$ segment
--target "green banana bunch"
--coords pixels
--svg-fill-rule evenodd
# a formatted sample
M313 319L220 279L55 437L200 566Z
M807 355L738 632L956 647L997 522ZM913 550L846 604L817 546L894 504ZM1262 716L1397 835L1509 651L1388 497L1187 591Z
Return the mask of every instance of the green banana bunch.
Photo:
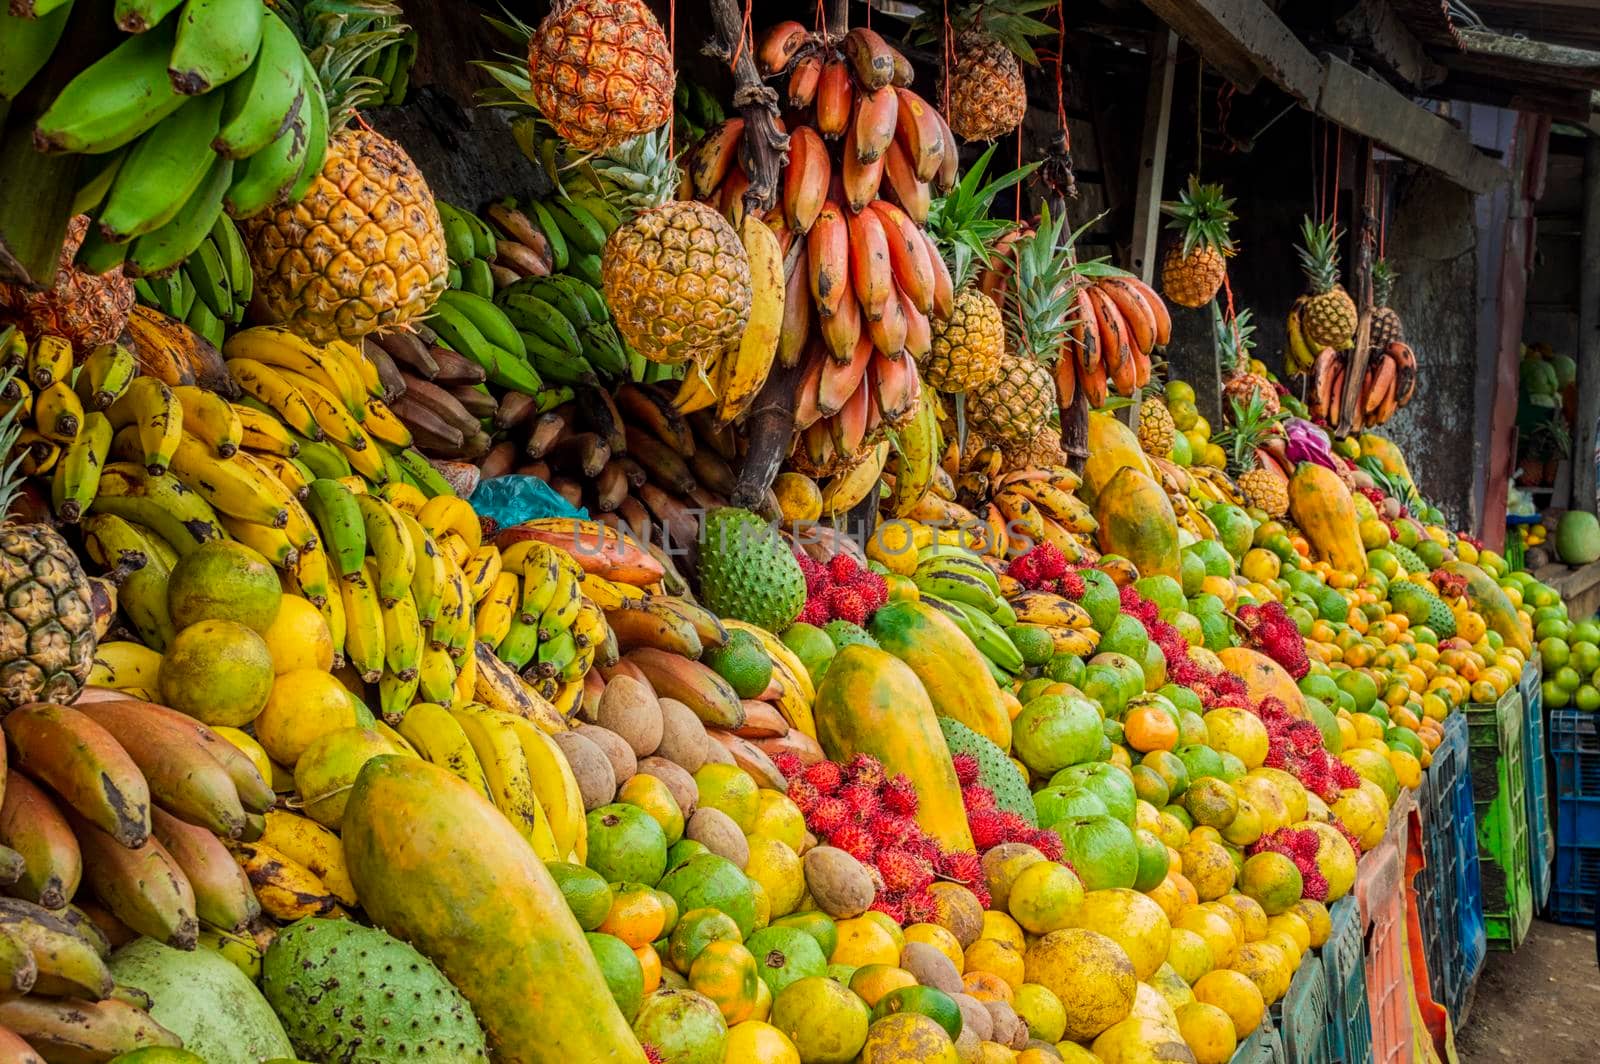
M184 263L166 277L140 277L133 282L138 300L185 322L215 347L222 347L226 327L240 325L253 291L253 277L246 247L234 221L219 212L210 232Z

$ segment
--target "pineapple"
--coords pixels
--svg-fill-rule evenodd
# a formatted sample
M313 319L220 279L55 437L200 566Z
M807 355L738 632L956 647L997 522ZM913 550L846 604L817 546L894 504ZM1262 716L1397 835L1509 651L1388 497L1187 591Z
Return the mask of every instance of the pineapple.
M1176 427L1173 417L1162 395L1149 389L1139 405L1137 436L1142 450L1149 454L1164 458L1171 454Z
M47 334L69 339L79 360L96 346L116 339L124 331L134 300L134 288L119 266L98 276L78 268L72 261L88 230L89 217L79 214L70 223L53 285L48 291L38 291L19 284L0 284L0 325L14 324L33 335Z
M18 458L13 457L0 472L0 548L0 651L0 715L22 704L41 701L69 704L75 700L93 666L97 641L91 585L74 551L57 531L45 524L24 524L8 520L19 485ZM0 419L0 454L11 455L19 441L25 404L14 404ZM0 376L0 391L10 384L17 371L14 367ZM0 349L6 348L9 329L0 329Z
M947 195L933 202L927 227L948 267L956 290L951 316L931 321L932 345L919 367L923 384L945 393L962 393L995 379L1005 347L1005 332L999 305L973 282L977 269L990 261L992 245L1015 228L1010 222L988 217L997 192L1024 179L1032 168L1023 168L982 184L992 147L969 169Z
M997 378L967 392L966 415L972 427L1004 449L1030 442L1047 423L1057 403L1053 366L1060 357L1069 333L1077 297L1069 282L1073 270L1071 246L1062 247L1060 238L1065 216L1052 220L1046 208L1038 229L1014 243L1014 264L1010 285L1005 292L1007 354L1001 355Z
M353 74L363 60L398 41L407 28L390 14L332 15L308 19L291 14L328 98L330 136L324 165L299 203L270 210L245 221L244 230L256 279L256 291L269 315L321 344L339 339L356 342L371 332L403 326L425 315L446 285L448 264L443 230L431 191L416 165L398 144L363 126L347 128L357 108L383 90L380 82Z
M1402 322L1397 312L1388 305L1393 286L1397 276L1386 260L1380 258L1375 261L1372 268L1375 307L1371 319L1371 346L1377 352L1383 352L1390 343L1404 343L1404 331Z
M1261 373L1254 371L1252 367L1258 364L1249 356L1254 344L1252 337L1255 330L1250 320L1251 312L1247 309L1238 312L1231 323L1225 322L1218 307L1212 303L1213 324L1218 343L1220 355L1219 361L1224 373L1224 398L1231 407L1246 403L1258 395L1268 415L1276 415L1281 407L1275 385Z
M1030 440L1019 446L1004 450L1004 468L1008 470L1033 469L1042 469L1067 465L1067 459L1061 447L1061 436L1058 424L1046 423Z
M1310 294L1298 305L1305 341L1313 351L1326 347L1341 351L1351 346L1357 326L1357 311L1353 300L1339 282L1339 262L1337 248L1340 232L1334 223L1314 223L1309 216L1304 219L1302 230L1303 243L1297 250L1301 266L1309 282Z
M648 361L674 365L705 357L739 342L752 301L749 259L732 224L713 208L700 202L674 200L677 170L662 133L640 138L606 157L598 167L620 191L609 199L625 220L609 236L601 254L602 289L622 338Z
M1038 58L1028 38L1056 34L1051 26L1031 17L1027 12L1053 6L1053 0L987 0L956 12L948 21L956 36L953 44L954 62L950 65L945 86L950 101L947 118L952 131L967 141L991 141L1019 128L1028 108L1022 65L1038 66ZM946 18L943 13L928 15L918 21L919 40L925 43L941 40Z
M1226 258L1236 250L1227 228L1236 218L1231 209L1235 199L1225 197L1220 184L1200 184L1196 175L1191 175L1186 189L1180 191L1180 200L1164 202L1161 210L1170 217L1167 227L1181 233L1181 238L1168 247L1162 262L1162 288L1164 296L1181 306L1199 308L1214 298L1226 278Z
M672 53L658 20L643 0L557 0L529 42L527 72L533 101L558 134L581 152L603 151L664 125L671 116L675 83Z
M1261 393L1254 393L1247 400L1229 397L1232 425L1218 434L1216 442L1228 452L1228 472L1234 476L1247 505L1258 508L1274 518L1284 516L1288 510L1288 485L1284 476L1259 453L1260 446L1267 438L1280 432L1283 413L1269 410Z

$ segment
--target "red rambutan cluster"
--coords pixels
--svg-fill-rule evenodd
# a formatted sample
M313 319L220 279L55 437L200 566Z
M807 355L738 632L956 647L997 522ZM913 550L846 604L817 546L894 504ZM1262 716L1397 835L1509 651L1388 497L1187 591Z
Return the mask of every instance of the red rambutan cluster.
M837 554L824 563L820 563L801 552L796 557L806 583L807 601L799 620L820 627L835 619L847 620L858 625L865 625L875 611L887 602L887 584L882 576L861 566L848 554Z
M1293 716L1279 699L1268 697L1259 702L1254 711L1261 717L1268 735L1269 747L1264 766L1288 771L1309 791L1326 801L1336 800L1340 789L1338 781L1342 770L1349 771L1348 767L1328 753L1323 743L1321 733L1314 723Z
M1270 601L1260 606L1246 604L1238 607L1237 616L1245 624L1247 644L1261 652L1285 668L1298 681L1309 672L1310 664L1305 648L1305 641L1294 621L1287 614L1280 602Z
M1069 574L1069 564L1063 553L1052 543L1039 543L1010 562L1007 567L1006 574L1030 589L1063 593L1062 582ZM1079 586L1078 596L1082 594L1081 578L1076 578Z
M1147 628L1159 621L1159 609L1154 602L1143 597L1131 585L1122 587L1119 592L1122 612L1132 615Z
M1329 885L1317 866L1316 861L1320 846L1320 837L1312 829L1286 827L1265 835L1247 848L1251 856L1266 852L1273 852L1288 857L1302 876L1302 897L1320 901L1326 900Z
M978 781L981 771L981 764L973 754L963 752L955 754L952 759L955 771L959 784L964 788Z

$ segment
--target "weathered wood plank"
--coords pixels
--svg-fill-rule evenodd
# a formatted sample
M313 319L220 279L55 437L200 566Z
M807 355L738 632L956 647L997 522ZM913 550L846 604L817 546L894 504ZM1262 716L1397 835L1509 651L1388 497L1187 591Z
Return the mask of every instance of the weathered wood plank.
M1176 36L1169 30L1158 30L1152 35L1149 59L1150 66L1145 103L1145 112L1139 159L1130 269L1148 284L1153 280L1161 221L1160 207L1164 180L1177 48Z
M1596 505L1596 472L1595 467L1596 423L1600 416L1600 141L1589 137L1585 147L1582 224L1580 252L1578 312L1577 393L1572 451L1573 465L1573 508L1594 512Z
M1364 56L1386 72L1417 88L1423 88L1437 83L1445 77L1445 69L1429 57L1418 40L1406 27L1386 0L1363 0L1338 20L1338 28Z
M1321 64L1263 0L1143 0L1143 4L1200 52L1207 62L1244 92L1252 91L1263 76L1287 93L1308 106L1315 103L1322 77Z
M1326 55L1324 78L1316 110L1346 129L1367 136L1402 156L1435 169L1453 181L1478 194L1486 193L1508 179L1505 168L1476 149L1466 134L1438 116L1418 106L1388 84L1368 76L1334 56Z

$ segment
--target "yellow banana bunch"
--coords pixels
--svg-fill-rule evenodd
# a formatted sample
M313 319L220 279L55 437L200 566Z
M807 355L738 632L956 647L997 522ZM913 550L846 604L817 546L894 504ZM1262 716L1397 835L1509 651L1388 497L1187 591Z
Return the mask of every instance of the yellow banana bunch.
M832 477L822 491L822 509L824 514L841 514L847 512L872 493L879 489L884 464L888 457L890 447L888 441L878 443L873 452L850 468Z

